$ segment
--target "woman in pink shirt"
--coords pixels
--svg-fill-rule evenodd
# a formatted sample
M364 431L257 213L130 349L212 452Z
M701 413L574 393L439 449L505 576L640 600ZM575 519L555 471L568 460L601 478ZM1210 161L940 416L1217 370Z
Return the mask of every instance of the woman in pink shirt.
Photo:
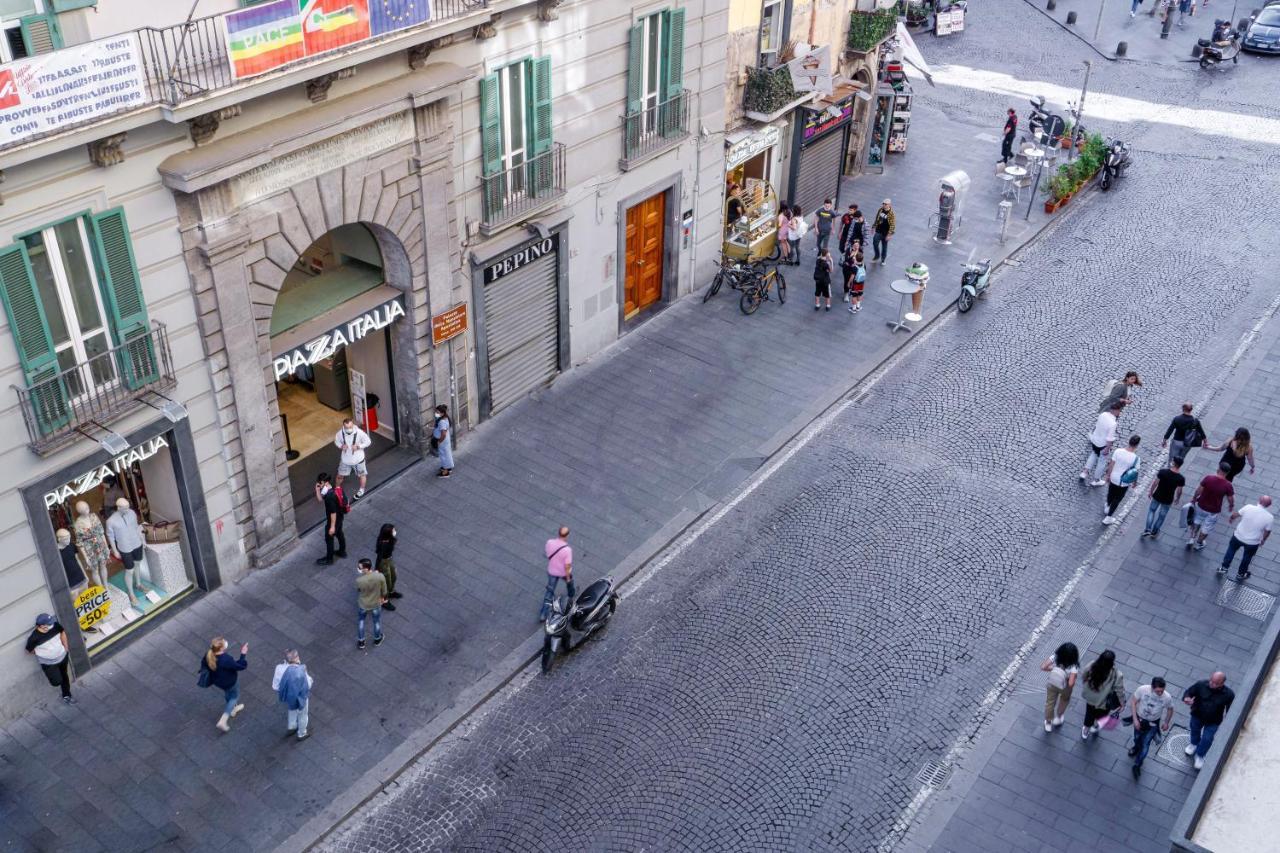
M785 263L789 263L790 251L790 208L784 203L780 209L777 221L777 238L781 253L781 262Z

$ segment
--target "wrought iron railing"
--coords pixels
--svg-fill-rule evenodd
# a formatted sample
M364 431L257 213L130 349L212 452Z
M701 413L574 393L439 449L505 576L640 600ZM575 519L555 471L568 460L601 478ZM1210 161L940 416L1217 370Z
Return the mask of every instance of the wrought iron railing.
M671 147L689 135L689 125L691 94L687 89L673 97L639 112L622 117L623 129L623 161L628 162Z
M135 335L121 344L74 365L56 371L24 388L13 386L18 395L32 449L38 453L46 453L72 440L79 430L102 426L136 408L145 394L173 387L176 383L166 328L160 322L154 322L150 331Z
M146 100L124 103L119 110L21 137L13 141L0 140L0 151L16 145L54 136L128 112L158 105L176 107L186 102L230 87L238 82L234 77L226 44L224 16L220 13L165 27L142 27L135 30L147 92ZM421 25L376 36L337 50L302 58L272 70L271 75L315 64L345 53L352 56L352 64L358 64L361 49L416 30L434 29L443 22L468 15L488 7L490 0L432 0L431 18ZM69 45L65 50L74 51L77 45Z
M564 145L554 142L549 150L513 167L482 178L483 228L490 232L503 225L518 220L527 213L540 208L563 196L566 191L566 170Z

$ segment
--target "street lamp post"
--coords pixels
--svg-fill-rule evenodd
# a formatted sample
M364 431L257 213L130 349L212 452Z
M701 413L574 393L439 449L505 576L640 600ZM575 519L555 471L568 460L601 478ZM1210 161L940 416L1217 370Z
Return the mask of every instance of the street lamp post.
M1100 0L1099 5L1099 10L1093 38L1094 43L1098 41L1100 34L1100 29L1103 17L1103 13L1106 5L1106 0Z
M1070 161L1074 159L1075 152L1083 115L1085 99L1092 67L1091 60L1084 60L1085 75L1080 98L1077 108L1072 128L1071 142L1069 150L1068 160Z

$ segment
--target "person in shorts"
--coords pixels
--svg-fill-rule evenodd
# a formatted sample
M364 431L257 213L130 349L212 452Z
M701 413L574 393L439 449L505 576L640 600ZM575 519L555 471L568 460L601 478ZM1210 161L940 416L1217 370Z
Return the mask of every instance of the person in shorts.
M1185 550L1203 550L1207 537L1216 525L1225 499L1231 513L1235 511L1233 486L1225 476L1230 470L1229 464L1224 462L1219 465L1219 473L1207 475L1200 483L1193 498L1192 517L1188 526L1188 539Z
M833 261L829 249L823 247L819 252L814 271L815 291L815 300L814 311L820 310L823 298L825 298L825 311L831 311L831 280L833 269Z
M367 433L355 425L353 419L346 418L335 436L334 445L340 449L340 461L334 486L340 488L345 477L355 474L359 479L359 488L353 497L356 501L364 496L367 480L366 450L371 444L371 439Z

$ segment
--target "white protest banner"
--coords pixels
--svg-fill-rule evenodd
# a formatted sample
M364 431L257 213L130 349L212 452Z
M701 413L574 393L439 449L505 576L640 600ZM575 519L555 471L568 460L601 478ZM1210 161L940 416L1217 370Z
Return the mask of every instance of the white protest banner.
M114 37L86 43L9 63L0 68L0 147L20 142L29 137L86 122L149 103L136 33L125 33Z

